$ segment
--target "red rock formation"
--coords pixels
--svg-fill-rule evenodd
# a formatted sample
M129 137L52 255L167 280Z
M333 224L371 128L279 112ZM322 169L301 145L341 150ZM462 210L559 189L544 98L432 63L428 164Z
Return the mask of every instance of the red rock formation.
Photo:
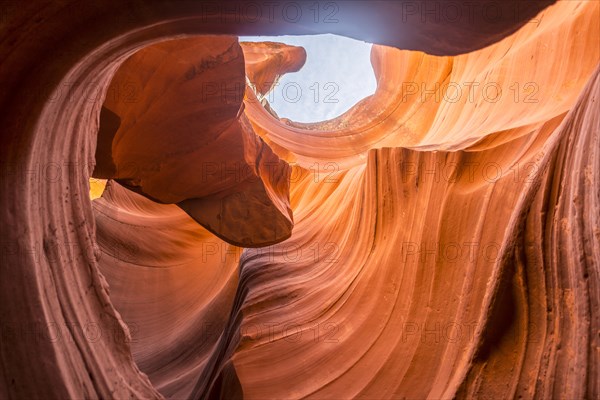
M6 94L2 98L2 264L0 270L0 397L5 398L512 398L599 398L599 382L600 148L600 52L599 3L583 1L487 2L476 3L433 2L435 19L419 2L318 2L318 24L306 5L303 19L291 22L289 14L266 13L257 21L248 21L242 3L232 2L228 13L217 3L183 2L61 3L9 4L3 11L0 76ZM305 55L299 48L269 44L238 45L235 37L213 35L326 33L336 33L374 42L372 59L378 82L377 92L338 118L314 124L282 123L256 100L256 91L244 87L244 73L262 84L300 66ZM218 162L255 166L249 179L201 179L193 168L205 160ZM197 101L204 83L241 83L230 103L217 92ZM88 201L91 174L110 179L101 199ZM447 14L452 3L463 17L453 21ZM127 103L130 82L140 101ZM475 10L499 10L496 18ZM249 202L234 193L253 194Z
M306 61L306 51L302 47L286 45L281 43L267 42L258 43L250 42L242 42L241 45L244 52L244 56L246 68L246 75L249 81L254 86L255 92L262 95L267 94L283 73L294 72L299 71Z
M156 204L111 182L103 197L94 202L97 227L97 240L102 252L99 261L100 270L111 286L111 299L132 331L131 350L137 364L149 377L157 389L167 397L182 398L189 394L228 318L237 284L237 265L242 249L227 244L203 229L176 206Z
M275 155L252 130L243 113L243 99L246 87L244 58L236 37L215 36L164 42L140 50L123 63L113 78L103 108L108 116L100 118L99 142L107 145L97 147L95 177L115 179L159 202L178 204L196 220L218 236L245 247L265 246L286 239L291 235L292 219L288 201L289 166ZM122 96L129 89L131 97Z

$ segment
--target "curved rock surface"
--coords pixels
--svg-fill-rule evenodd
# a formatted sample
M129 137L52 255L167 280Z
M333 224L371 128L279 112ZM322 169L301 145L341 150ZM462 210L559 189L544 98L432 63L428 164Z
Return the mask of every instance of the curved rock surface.
M306 61L306 52L304 48L298 46L294 46L273 42L242 42L240 44L243 50L246 69L246 74L248 81L254 86L254 92L258 95L263 95L267 94L283 73L296 72L300 70Z
M55 3L8 4L3 11L0 76L6 94L2 98L2 265L0 269L0 398L247 398L251 399L540 398L588 399L600 397L600 173L600 3L592 1L483 2L435 2L428 15L421 2L311 2L321 12L317 21L303 2L304 19L290 21L290 14L268 13L250 22L243 2L231 2L229 12L216 3L187 2ZM259 101L274 79L301 67L307 54L301 48L272 43L239 44L235 35L309 34L336 33L375 43L371 57L378 83L377 91L337 119L310 124L281 121ZM462 18L449 18L451 3Z
M246 85L244 57L236 37L213 36L164 42L141 49L122 64L111 81L100 118L98 141L103 144L97 147L94 177L116 179L130 188L160 202L178 204L198 222L217 235L235 244L247 247L265 246L286 239L291 235L292 219L288 196L289 166L282 161L257 137L243 114L243 99Z
M168 397L181 398L189 393L227 320L238 281L237 266L242 250L224 242L198 226L196 222L174 205L157 204L125 189L112 180L101 198L94 202L97 227L97 240L102 252L99 261L100 270L111 285L111 299L132 331L131 348L137 364L149 377L155 387Z

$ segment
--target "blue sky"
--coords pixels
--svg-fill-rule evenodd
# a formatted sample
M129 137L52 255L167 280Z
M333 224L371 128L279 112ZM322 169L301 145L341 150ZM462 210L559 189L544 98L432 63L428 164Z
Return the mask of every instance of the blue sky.
M306 63L300 71L284 75L279 84L267 97L271 106L280 117L299 122L315 122L334 118L342 114L359 101L375 92L376 82L370 59L371 44L331 34L322 35L261 37L239 37L240 41L272 41L305 47L307 54Z

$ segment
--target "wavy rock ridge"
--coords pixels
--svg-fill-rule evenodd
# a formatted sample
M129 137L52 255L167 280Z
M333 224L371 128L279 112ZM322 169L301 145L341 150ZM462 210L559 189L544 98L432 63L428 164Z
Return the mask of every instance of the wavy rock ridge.
M433 2L440 18L426 20L418 2L340 2L337 24L317 23L311 17L292 22L285 13L251 22L243 19L244 3L233 2L229 12L198 2L111 5L102 1L89 8L74 2L6 6L0 46L7 59L0 67L0 78L10 96L3 96L2 265L0 272L0 312L3 321L0 348L0 398L317 398L321 399L466 398L599 398L600 132L600 3L592 1L479 2L478 7L498 10L497 19L473 10L473 4L453 3L464 18L452 21L445 13L450 3ZM307 125L279 119L261 99L279 76L299 69L307 56L302 48L273 43L238 43L237 35L325 33L336 33L374 42L371 58L378 83L377 91L337 119ZM47 53L58 42L63 52Z

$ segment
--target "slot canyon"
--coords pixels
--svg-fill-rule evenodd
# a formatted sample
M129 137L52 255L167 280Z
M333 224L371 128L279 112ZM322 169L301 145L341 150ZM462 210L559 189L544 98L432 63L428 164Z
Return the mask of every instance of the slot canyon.
M568 399L600 399L600 0L267 1L9 0L0 3L1 240L0 289L0 399ZM268 98L282 77L301 71L311 56L302 46L276 41L278 36L336 35L371 44L370 60L377 88L338 117L304 123L281 116ZM244 41L249 36L269 39Z

